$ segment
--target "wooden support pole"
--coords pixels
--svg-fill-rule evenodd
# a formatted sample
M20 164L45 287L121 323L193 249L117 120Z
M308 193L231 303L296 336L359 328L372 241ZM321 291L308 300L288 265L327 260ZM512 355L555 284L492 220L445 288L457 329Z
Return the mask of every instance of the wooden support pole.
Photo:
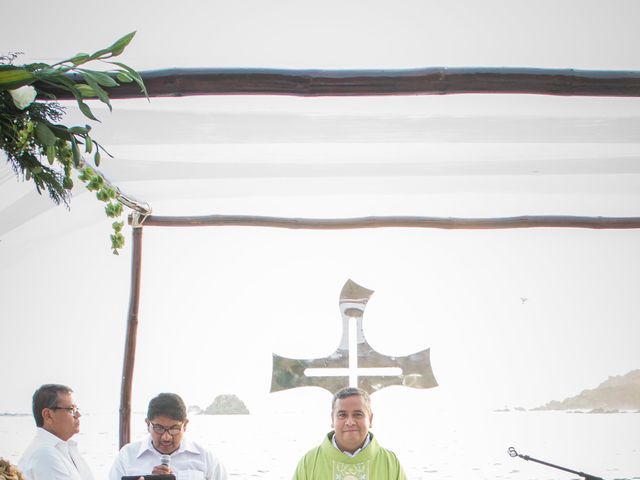
M132 389L132 383L135 359L140 291L141 273L142 247L142 226L138 225L134 225L133 231L130 299L122 377L120 412L119 444L120 448L130 442L131 407Z
M398 216L375 216L355 218L333 219L298 218L238 215L180 216L161 216L149 215L144 222L145 226L179 227L194 226L239 226L302 229L333 230L340 229L381 228L397 227L402 228L467 229L504 229L527 228L575 228L598 229L640 229L640 217L596 217L574 216L523 216L496 218L469 218Z
M640 96L640 71L623 71L523 68L456 68L432 67L417 69L395 70L314 70L183 68L157 70L140 72L150 97L192 96L199 95L234 95L346 96L433 95L468 94L540 94L544 95L634 97ZM114 88L106 88L111 99L142 98L143 94L135 83L127 83ZM74 99L70 92L48 85L37 83L38 89L55 95L57 99ZM71 75L73 79L80 80L77 76Z

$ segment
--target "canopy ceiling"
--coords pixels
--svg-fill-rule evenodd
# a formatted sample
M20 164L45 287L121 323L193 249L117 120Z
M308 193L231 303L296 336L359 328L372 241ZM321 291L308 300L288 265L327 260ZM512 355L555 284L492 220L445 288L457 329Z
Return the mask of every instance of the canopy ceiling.
M96 137L115 155L100 166L105 175L125 193L149 204L157 214L229 213L335 216L358 214L486 215L529 214L636 215L640 146L640 100L635 98L564 98L534 95L450 95L393 97L309 98L254 96L222 96L140 100L115 100L113 114L95 107L102 124L93 125ZM382 1L315 5L305 2L186 2L177 12L165 2L155 2L153 16L137 5L115 1L110 12L102 12L105 28L95 29L79 13L31 0L40 13L26 25L9 25L0 35L7 51L25 51L25 61L62 59L80 49L88 51L106 45L128 30L139 31L122 59L139 70L170 67L373 68L415 68L433 66L511 66L624 70L640 70L636 47L640 34L634 25L640 9L634 1L617 2L615 8L600 1L538 2L403 2L401 7ZM18 184L4 163L0 168L0 235L5 235L51 208L50 202L37 196L30 184ZM44 38L49 26L62 18L75 29ZM322 198L349 197L350 209L340 202L330 208ZM68 122L87 123L70 103ZM86 194L79 188L75 198Z

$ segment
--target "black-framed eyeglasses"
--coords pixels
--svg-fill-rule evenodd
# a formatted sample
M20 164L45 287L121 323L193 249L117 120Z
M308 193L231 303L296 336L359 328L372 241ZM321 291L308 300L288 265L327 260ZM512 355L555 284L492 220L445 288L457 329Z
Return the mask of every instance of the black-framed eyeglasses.
M165 427L159 424L155 424L150 422L149 424L155 433L162 435L167 432L172 436L178 435L182 430L183 425L176 425L169 427Z
M50 407L51 410L65 410L73 416L76 417L80 414L79 408L77 406L67 407L61 407L57 406L55 407Z

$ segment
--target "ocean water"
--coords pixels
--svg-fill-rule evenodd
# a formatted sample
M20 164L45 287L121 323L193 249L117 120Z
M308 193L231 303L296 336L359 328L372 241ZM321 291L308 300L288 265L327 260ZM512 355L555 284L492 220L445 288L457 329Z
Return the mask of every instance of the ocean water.
M584 413L515 411L506 412L484 411L426 411L414 407L388 412L379 420L374 414L373 430L382 445L396 452L410 479L440 479L455 478L476 479L543 480L580 478L576 475L518 458L511 458L506 451L512 446L521 454L609 480L616 479L640 480L640 413L588 414ZM232 479L290 479L299 457L321 441L322 437L330 428L328 414L311 416L302 412L270 412L236 416L192 416L188 429L190 435L215 451L224 462ZM117 450L118 418L116 413L86 414L82 416L82 431L76 438L97 479L105 479ZM0 456L16 463L34 433L34 425L31 416L0 416ZM143 414L137 413L132 416L132 439L145 435Z

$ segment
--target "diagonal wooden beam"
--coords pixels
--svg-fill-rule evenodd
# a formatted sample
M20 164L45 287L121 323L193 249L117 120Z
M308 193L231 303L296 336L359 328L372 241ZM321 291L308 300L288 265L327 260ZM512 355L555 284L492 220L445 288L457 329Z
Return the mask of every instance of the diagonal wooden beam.
M640 71L620 71L530 68L458 68L432 67L418 69L396 70L321 70L181 68L140 72L150 97L167 97L240 94L245 95L339 96L439 95L460 94L534 94L570 96L640 97ZM107 90L110 98L119 99L145 97L134 82ZM53 94L59 99L74 99L69 92L37 83L39 89Z

